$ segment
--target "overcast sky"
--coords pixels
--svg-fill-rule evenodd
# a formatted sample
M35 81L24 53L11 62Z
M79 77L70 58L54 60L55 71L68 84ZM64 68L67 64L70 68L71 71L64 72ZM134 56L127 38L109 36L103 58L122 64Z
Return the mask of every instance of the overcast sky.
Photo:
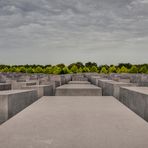
M142 63L148 63L148 0L0 0L0 64L52 64L63 63L68 64L79 61L84 62L91 61L100 64L117 64L121 62Z

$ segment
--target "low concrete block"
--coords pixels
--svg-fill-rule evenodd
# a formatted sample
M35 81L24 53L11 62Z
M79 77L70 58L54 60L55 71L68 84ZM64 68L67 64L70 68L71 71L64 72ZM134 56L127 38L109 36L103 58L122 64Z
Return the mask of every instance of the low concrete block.
M9 90L11 90L11 84L7 83L0 83L0 91Z
M23 88L26 89L35 89L36 90L38 94L38 98L40 98L44 96L53 96L53 85L35 85L31 86L27 86Z
M71 81L67 84L90 84L90 82L86 81Z
M121 87L120 90L120 96L119 100L133 111L141 117L147 121L148 121L148 87Z
M113 96L118 99L119 99L120 93L120 87L123 86L134 86L134 84L130 83L119 82L113 81L107 81L105 82L104 83L103 95L106 96Z
M0 147L3 148L148 148L148 124L144 120L128 109L128 108L112 97L86 97L63 97L44 97L40 99L30 106L0 126Z
M21 82L17 82L12 80L11 82L12 86L13 91L14 90L18 90L21 89L26 86L38 85L39 83L39 81L31 81Z
M56 94L54 95L59 96L101 96L102 94L102 89L96 86L89 84L67 84L56 88Z
M22 110L37 100L37 91L35 90L12 90L8 91L1 91L0 94L0 123L3 123L4 122Z
M94 85L98 86L98 80L103 78L99 77L101 76L93 76L90 78L90 82Z

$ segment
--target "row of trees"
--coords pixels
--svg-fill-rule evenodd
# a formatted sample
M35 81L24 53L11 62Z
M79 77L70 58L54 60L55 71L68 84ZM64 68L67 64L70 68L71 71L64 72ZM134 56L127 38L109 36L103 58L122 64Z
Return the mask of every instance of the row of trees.
M31 73L37 73L54 74L62 74L79 73L89 72L106 73L104 74L111 73L148 73L148 64L134 65L133 65L129 63L121 63L116 66L114 65L102 65L98 66L96 63L88 62L84 64L80 62L75 62L77 63L73 63L67 66L63 64L53 65L55 66L49 65L12 65L0 65L0 72L14 72Z

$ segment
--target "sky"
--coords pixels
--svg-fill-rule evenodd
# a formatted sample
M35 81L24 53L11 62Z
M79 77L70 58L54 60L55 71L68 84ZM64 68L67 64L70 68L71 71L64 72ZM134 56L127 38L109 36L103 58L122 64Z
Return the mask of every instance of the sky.
M129 62L135 64L148 63L148 0L0 0L0 64L54 64L63 63L68 64L80 61L85 63L89 61L94 62L100 65L103 64L117 64L122 62L125 63Z

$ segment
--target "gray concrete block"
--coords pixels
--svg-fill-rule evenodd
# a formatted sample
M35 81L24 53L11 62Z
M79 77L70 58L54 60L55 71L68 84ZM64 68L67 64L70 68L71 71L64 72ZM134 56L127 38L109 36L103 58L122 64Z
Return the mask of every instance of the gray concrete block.
M39 83L38 79L37 81L34 81L30 80L32 81L21 82L17 82L13 80L11 82L12 88L13 90L17 90L21 89L26 86L38 85Z
M9 120L5 123L1 125L0 130L0 147L5 148L148 148L148 124L142 119L123 105L118 101L112 97L84 97L44 97L33 104Z
M68 84L90 84L90 82L86 81L72 81L68 82Z
M99 77L101 76L91 76L90 81L92 84L98 86L98 80L103 78Z
M102 94L102 89L96 86L89 84L67 84L56 88L56 92L55 95L58 96L101 96Z
M148 121L148 87L121 87L120 90L120 96L119 100L133 111L141 117L147 121Z
M9 90L11 90L11 84L7 83L0 83L0 91Z
M54 95L53 90L53 85L35 85L31 86L27 86L22 88L25 89L35 89L37 91L38 97L39 98L43 97L44 96L53 96Z
M119 99L120 93L120 87L123 86L134 86L134 84L130 83L119 82L113 81L106 81L105 83L104 81L103 95L106 96L113 96L118 99Z
M9 91L0 91L0 123L3 123L4 122L22 110L37 100L37 91L33 90L11 90Z

